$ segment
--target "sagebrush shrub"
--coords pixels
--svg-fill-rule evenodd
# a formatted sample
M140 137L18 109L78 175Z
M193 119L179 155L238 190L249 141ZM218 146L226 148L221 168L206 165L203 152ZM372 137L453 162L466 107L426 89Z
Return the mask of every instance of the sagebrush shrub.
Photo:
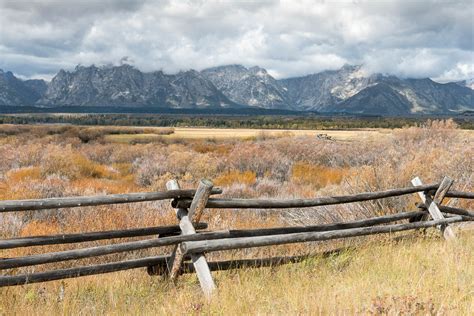
M111 171L105 166L97 164L85 157L85 156L69 147L63 148L55 148L50 152L47 153L43 159L41 168L43 176L53 175L57 175L65 177L69 179L77 179L82 177L105 178L113 176Z
M216 185L225 186L229 186L236 183L240 184L244 184L248 186L253 185L255 184L256 180L256 173L251 171L246 171L242 172L238 171L230 171L224 174L223 174L215 179L214 181Z
M347 170L340 168L330 167L318 165L314 165L309 163L303 162L298 162L293 165L292 170L292 175L291 177L293 182L299 184L310 184L317 188L321 188L326 186L330 184L339 184L347 173Z

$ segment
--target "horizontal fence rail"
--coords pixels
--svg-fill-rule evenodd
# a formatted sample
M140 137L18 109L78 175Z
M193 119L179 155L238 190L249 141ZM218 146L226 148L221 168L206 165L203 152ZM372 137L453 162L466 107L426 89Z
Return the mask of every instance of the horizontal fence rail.
M57 244L61 244L85 242L109 239L124 238L146 236L158 234L161 237L179 234L180 232L180 227L176 225L173 226L164 226L141 228L136 229L116 230L83 233L71 234L66 234L43 236L38 236L15 238L0 240L0 249L7 249L34 246L41 246ZM208 227L207 223L195 223L195 229L205 229Z
M83 248L27 255L22 257L0 258L0 269L4 275L0 276L0 287L50 281L146 267L149 275L165 275L170 282L175 282L180 273L196 272L204 294L208 296L216 289L210 272L243 267L259 267L298 262L306 259L309 255L207 262L205 254L209 252L307 242L314 242L379 234L385 234L436 227L447 240L456 240L456 235L450 224L461 222L474 221L474 211L441 204L445 198L474 199L474 193L450 190L454 180L448 177L437 183L424 185L418 177L412 180L413 186L388 190L347 195L306 199L256 199L210 198L208 196L222 193L222 189L214 188L211 181L201 180L197 190L181 190L176 180L167 183L168 191L160 192L120 194L95 196L52 198L48 199L0 201L0 212L30 211L164 200L171 200L179 225L122 229L92 232L20 237L0 240L0 251L14 248L78 243L94 241L151 236L146 239L124 240L109 244L102 243L93 247L82 246ZM396 197L414 193L421 200L416 211L400 211L396 213L344 222L300 226L253 229L228 229L216 231L201 231L208 228L207 224L199 221L206 208L221 209L288 209L334 205ZM68 261L155 248L173 245L174 249L170 254L40 272L7 275L19 268Z
M443 212L448 213L465 216L470 217L474 217L474 211L471 211L453 207L445 206L440 206L440 210Z
M160 192L138 193L120 194L116 194L96 196L69 197L44 199L18 200L0 201L0 212L7 212L50 209L67 208L116 204L164 200L178 198L192 198L196 191L194 190L169 190L171 191ZM211 194L219 194L223 192L220 188L214 188L211 192Z
M302 242L318 241L349 237L370 235L380 233L389 233L431 227L444 224L462 221L462 217L458 216L447 219L414 223L393 225L378 227L369 227L349 229L344 231L335 231L304 233L297 233L282 235L270 235L259 237L250 237L204 241L199 241L183 243L181 247L185 253L199 252L204 251L208 252L212 251L236 249ZM165 265L170 257L162 256L158 256L97 265L44 272L14 276L4 276L0 277L0 286L7 286L48 281L89 275L106 273L154 265ZM221 263L222 266L232 266L231 262ZM218 270L219 262L210 267L218 266L211 270ZM256 262L256 260L244 260L244 262ZM187 270L193 269L188 266ZM288 259L290 263L293 259Z
M258 247L284 244L301 242L320 241L342 238L362 236L384 233L390 233L416 229L427 228L439 225L464 221L460 215L446 219L404 224L400 224L377 227L372 227L356 228L339 231L315 232L296 233L290 234L273 235L257 237L249 237L221 240L208 240L183 243L181 247L184 253L207 252L246 248Z
M249 237L307 232L315 232L328 231L340 229L348 229L392 222L404 219L414 218L426 213L422 211L416 211L390 215L343 223L297 227L287 227L260 229L238 230L229 230L199 233L191 235L185 235L166 237L154 239L130 242L72 250L44 254L34 255L18 258L10 258L0 260L0 269L8 269L41 264L72 260L118 253L172 245L188 241L210 240L215 239Z
M222 199L210 198L205 206L208 208L254 208L258 209L279 208L312 207L365 201L399 196L419 192L437 189L440 184L430 184L415 187L411 187L374 192L369 192L343 196L326 197L311 199L292 199L288 200L264 199ZM186 208L190 206L191 200L184 198L180 199L175 199L172 203L174 207L182 208Z
M39 272L27 274L23 274L14 276L0 276L0 287L20 285L50 281L85 276L102 274L157 265L165 267L171 256L157 256L155 257L148 257L142 258L89 266L55 270L56 271ZM241 268L256 267L265 267L300 262L309 258L308 254L300 256L295 256L277 257L253 259L232 260L212 262L209 262L209 268L213 271L218 271ZM185 262L182 267L182 273L194 273L195 269L191 262ZM320 255L327 256L336 254L342 250L340 249L324 252Z
M19 285L64 279L92 275L101 274L132 269L150 266L150 265L165 264L168 257L166 256L158 256L156 257L149 257L118 262L95 265L64 269L60 269L52 271L42 272L12 276L0 276L0 287Z
M160 238L131 242L110 245L63 251L29 256L18 258L10 258L0 260L0 269L7 269L28 266L79 259L116 253L133 251L138 250L173 245L185 241L193 240L216 239L230 237L230 232L225 230L191 235L184 235Z
M472 192L465 192L459 191L451 190L447 192L445 196L447 197L454 198L470 199L474 199L474 193Z

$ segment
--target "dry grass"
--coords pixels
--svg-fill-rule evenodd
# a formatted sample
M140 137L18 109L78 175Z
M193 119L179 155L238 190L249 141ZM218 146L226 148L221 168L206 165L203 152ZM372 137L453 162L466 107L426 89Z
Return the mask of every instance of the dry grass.
M166 132L138 130L61 126L0 126L0 199L22 199L164 190L166 180L177 178L183 188L195 188L200 178L209 178L224 189L224 197L250 197L288 198L338 195L408 186L413 176L420 176L425 183L439 181L446 175L456 179L455 189L472 191L473 185L474 163L474 139L471 132L459 130L452 121L434 121L421 126L397 130L339 131L354 134L332 141L304 135L315 131L278 132L251 130L176 129L172 135L155 135ZM307 313L378 314L472 314L473 272L472 235L453 245L447 245L434 238L396 244L385 239L369 238L373 242L359 250L328 259L318 259L278 268L217 273L220 293L212 303L203 302L194 276L185 276L176 287L156 278L151 278L141 270L65 281L65 297L58 302L59 282L1 290L0 313L37 314L51 313L80 314L117 314L194 313L231 314L254 313L261 314ZM0 236L7 237L91 231L175 224L176 220L168 201L96 207L0 214ZM206 211L203 219L211 229L248 228L325 223L356 219L411 209L418 200L415 195L376 201L279 212L237 211ZM236 252L225 252L209 255L214 260L243 256L254 257L301 254L340 245L336 242L318 246L298 244ZM38 267L36 271L54 268L132 258L138 254L119 254ZM73 249L75 244L39 248L0 250L0 257L12 257L33 253ZM450 199L449 205L473 209L473 201ZM139 252L140 256L168 253L171 249L155 249ZM93 247L107 242L100 241L82 244ZM5 273L28 272L32 268L23 268ZM110 137L125 139L119 143L110 143ZM92 136L86 141L82 132ZM157 138L151 142L146 137Z
M401 315L472 315L474 311L474 240L472 235L466 235L458 242L451 244L437 238L397 241L381 238L355 250L350 250L328 258L316 257L301 263L269 268L238 270L214 273L219 290L216 296L209 302L202 298L196 276L184 275L176 287L157 277L150 277L142 270L137 270L71 280L0 289L0 313L37 315L52 314L111 314L115 315L132 314L148 315L163 314L218 314L235 315L258 314L348 314Z

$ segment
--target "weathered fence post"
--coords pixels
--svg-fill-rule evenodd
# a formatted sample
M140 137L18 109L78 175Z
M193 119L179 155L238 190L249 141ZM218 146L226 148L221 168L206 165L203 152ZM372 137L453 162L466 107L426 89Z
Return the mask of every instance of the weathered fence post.
M196 232L193 226L200 218L206 205L208 199L213 186L212 182L208 180L201 180L195 195L190 206L189 210L180 208L176 209L177 216L180 222L179 225L183 235L195 234ZM199 254L192 254L191 258L202 289L206 296L210 296L215 287L210 270L203 252ZM171 256L168 266L170 279L174 281L176 280L181 270L184 257L184 254L178 244ZM169 180L166 185L168 190L174 190L179 189L179 183L175 180Z
M445 219L439 208L447 192L453 183L454 181L448 177L444 177L444 178L437 190L435 194L433 199L431 199L430 195L423 192L417 192L420 198L427 208L432 218L435 220ZM443 235L446 240L452 240L457 239L451 227L447 225L441 225L440 229ZM415 177L412 181L413 186L419 186L424 185L419 177ZM428 220L427 215L422 218L422 220Z

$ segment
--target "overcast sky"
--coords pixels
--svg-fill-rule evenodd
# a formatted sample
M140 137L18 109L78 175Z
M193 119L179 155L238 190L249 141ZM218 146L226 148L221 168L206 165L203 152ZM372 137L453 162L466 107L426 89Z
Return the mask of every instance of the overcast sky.
M364 64L368 72L383 72L405 77L430 77L442 81L474 78L474 5L472 0L414 0L262 1L152 1L104 0L46 1L0 0L0 68L12 71L20 76L50 78L60 69L73 70L76 64L95 65L129 63L144 71L162 70L171 73L192 68L199 70L213 66L236 63L251 66L257 65L266 68L273 75L279 78L302 75L340 67L345 64Z

